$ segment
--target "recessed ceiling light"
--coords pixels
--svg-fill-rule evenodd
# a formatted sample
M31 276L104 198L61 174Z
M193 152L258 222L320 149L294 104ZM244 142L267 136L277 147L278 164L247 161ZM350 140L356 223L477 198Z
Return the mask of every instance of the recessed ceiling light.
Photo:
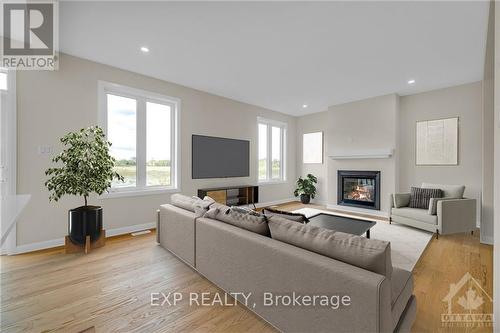
M415 83L416 82L415 79L412 79L407 82L407 83L411 85Z
M303 103L302 108L306 108L309 106L306 104L304 104Z
M148 53L149 52L149 48L144 46L140 48L141 51L145 53Z

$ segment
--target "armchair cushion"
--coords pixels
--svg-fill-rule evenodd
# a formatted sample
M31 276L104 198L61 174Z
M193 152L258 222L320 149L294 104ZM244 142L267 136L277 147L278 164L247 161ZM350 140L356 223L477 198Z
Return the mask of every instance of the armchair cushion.
M410 193L397 193L393 195L393 199L394 203L393 203L395 208L407 207L409 205L410 201Z
M437 225L438 221L438 217L435 215L429 215L427 209L412 208L406 207L400 208L393 208L391 214L397 216L399 216L419 221L430 224Z
M442 197L447 198L456 198L460 199L463 198L465 187L464 185L448 185L438 184L426 183L422 183L422 188L436 188L440 189L444 192L443 193Z
M431 198L429 201L428 214L431 215L436 215L437 213L437 206L438 198Z

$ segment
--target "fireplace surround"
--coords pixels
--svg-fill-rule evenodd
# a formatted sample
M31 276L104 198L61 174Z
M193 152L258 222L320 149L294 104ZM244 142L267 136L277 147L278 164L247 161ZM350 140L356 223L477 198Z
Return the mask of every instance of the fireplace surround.
M337 204L340 205L356 207L368 209L380 210L380 171L368 171L346 170L338 170L338 180L337 185L338 189L337 194Z

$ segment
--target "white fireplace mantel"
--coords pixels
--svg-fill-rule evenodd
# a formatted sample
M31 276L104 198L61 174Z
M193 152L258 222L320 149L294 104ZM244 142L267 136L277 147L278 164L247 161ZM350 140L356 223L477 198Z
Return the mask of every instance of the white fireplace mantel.
M395 149L389 148L387 149L376 149L356 150L334 151L329 154L329 157L333 159L379 159L388 158L392 157Z

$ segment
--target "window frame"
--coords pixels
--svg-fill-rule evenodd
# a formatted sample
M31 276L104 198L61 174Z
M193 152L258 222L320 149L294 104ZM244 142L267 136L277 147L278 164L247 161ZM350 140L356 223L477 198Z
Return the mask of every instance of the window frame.
M260 184L272 184L285 183L287 182L286 171L286 161L287 155L286 151L287 145L286 146L287 134L287 123L261 117L257 117L257 182ZM259 179L259 128L259 124L267 125L267 145L266 154L267 158L266 163L266 179ZM272 178L272 127L277 127L281 129L280 134L280 178Z
M13 75L12 72L14 71L9 71L8 69L1 67L0 68L0 73L6 75L6 82L7 86L6 89L0 89L0 91L1 93L6 95L13 88L12 85L12 81L11 76Z
M168 193L180 192L180 176L181 172L179 155L180 131L180 121L181 99L135 88L129 87L114 83L103 81L98 81L98 122L107 136L108 124L107 95L108 94L137 100L136 117L136 186L116 188L118 187L110 188L108 193L104 193L101 197L114 197L135 196ZM147 185L147 166L147 102L168 105L171 109L171 120L170 124L171 128L171 185Z

